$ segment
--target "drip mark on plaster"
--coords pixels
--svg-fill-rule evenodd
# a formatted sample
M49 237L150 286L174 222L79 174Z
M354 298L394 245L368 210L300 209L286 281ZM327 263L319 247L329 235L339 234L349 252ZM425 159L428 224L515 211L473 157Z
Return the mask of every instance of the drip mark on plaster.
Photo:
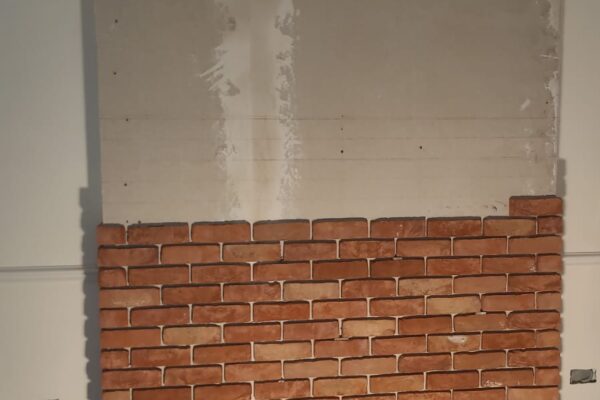
M281 218L288 214L293 191L299 178L298 170L291 161L300 156L300 143L296 134L295 101L294 50L295 41L294 24L297 13L291 0L270 0L258 2L229 2L225 0L214 0L225 19L220 45L214 49L214 66L196 76L209 82L209 90L216 94L223 113L215 127L218 133L220 145L216 157L219 165L226 175L226 200L222 212L229 218L261 219L266 218ZM255 161L259 157L277 161L266 166Z
M520 109L521 113L522 112L528 108L531 104L531 100L528 98L521 104Z

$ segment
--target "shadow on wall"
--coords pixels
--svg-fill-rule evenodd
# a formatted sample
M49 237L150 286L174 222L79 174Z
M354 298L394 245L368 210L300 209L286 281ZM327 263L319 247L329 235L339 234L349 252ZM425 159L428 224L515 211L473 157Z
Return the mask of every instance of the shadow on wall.
M96 249L95 228L101 221L100 147L99 130L97 76L94 6L92 0L80 0L81 11L84 78L85 116L87 167L87 177L88 187L80 188L81 226L83 231L82 244L82 264L85 269L85 275L83 283L85 326L84 324L86 368L88 378L87 391L87 399L100 399L101 395L100 374L100 364L98 312L98 296L96 266Z

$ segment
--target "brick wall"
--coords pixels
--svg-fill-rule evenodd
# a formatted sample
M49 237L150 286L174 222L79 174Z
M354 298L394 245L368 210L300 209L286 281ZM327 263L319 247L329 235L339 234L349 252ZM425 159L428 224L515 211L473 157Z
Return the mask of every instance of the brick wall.
M562 202L558 197L511 197L509 217L467 218L406 218L263 221L250 224L244 221L178 224L102 225L98 227L103 400L224 400L304 398L358 400L501 400L558 400L560 344Z

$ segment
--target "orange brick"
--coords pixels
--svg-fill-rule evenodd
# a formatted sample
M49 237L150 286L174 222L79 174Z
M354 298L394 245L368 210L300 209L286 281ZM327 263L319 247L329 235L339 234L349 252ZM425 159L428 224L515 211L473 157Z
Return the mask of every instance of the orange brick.
M311 238L311 229L309 220L276 220L274 221L259 221L253 224L253 239L256 240L276 241L287 240L307 240Z
M482 371L481 382L482 386L488 387L505 386L517 386L532 385L534 377L533 370L529 368L527 369L508 369L490 370Z
M417 276L421 276L425 274L425 264L423 258L405 258L401 259L379 259L371 261L371 277L398 277Z
M293 361L284 363L284 375L286 379L291 378L325 377L330 376L338 376L338 359L310 359L312 360Z
M434 333L446 333L452 331L452 318L449 316L437 316L433 317L429 316L423 317L419 316L417 317L401 318L398 322L398 333L406 335L431 334Z
M422 218L384 218L373 220L371 222L371 237L376 238L409 238L424 237L426 229L426 219L421 217Z
M550 235L538 235L540 236L520 237L514 237L509 239L509 253L513 254L524 253L532 254L543 253L562 253L563 248L562 239L560 236Z
M551 349L539 349L517 350L511 350L508 354L508 365L514 367L534 366L539 367L560 366L560 353L558 349L549 348Z
M271 283L234 284L226 284L223 288L223 297L224 301L240 302L267 301L275 301L281 299L281 285L275 281Z
M310 380L287 380L285 381L257 382L254 387L255 397L256 400L262 400L286 398L296 398L310 396Z
M363 238L368 237L368 220L361 218L345 218L343 219L324 219L314 220L312 227L313 239L331 239L354 238Z
M306 260L322 260L335 259L337 256L337 243L334 241L297 241L293 242L284 242L284 259L287 260L297 261Z
M145 285L180 284L189 283L189 268L186 266L162 267L155 266L157 267L143 267L129 268L128 272L130 285L136 285L138 286Z
M284 323L283 330L283 338L286 340L302 340L319 339L334 338L339 336L339 328L337 320L320 320L322 321L290 322Z
M253 307L253 321L294 320L310 319L310 302L276 302L274 303L256 303Z
M535 381L536 385L560 386L561 381L560 372L560 368L536 368L535 373Z
M133 400L191 400L191 388L183 387L162 387L164 388L143 389L139 389L133 390Z
M563 207L562 199L555 196L514 196L509 199L509 214L512 216L529 216L552 215L562 215Z
M396 400L396 394L373 394L371 395L364 395L345 397L342 399L347 400ZM337 398L319 398L322 400L337 400Z
M453 254L458 256L479 255L493 255L506 254L507 241L506 237L486 237L484 238L475 238L455 239L453 243Z
M386 336L395 334L396 328L396 320L389 318L373 318L369 319L348 319L343 321L342 326L342 335L345 337L368 336Z
M110 370L102 372L102 389L119 389L138 388L160 386L161 384L161 371L158 369L129 369L125 370Z
M507 319L504 313L480 313L476 314L456 315L454 318L454 329L458 332L464 332L488 330L501 330L506 328L507 324Z
M413 390L420 390L424 388L424 378L423 374L395 374L391 375L372 376L370 379L370 391L376 393L384 393Z
M427 275L456 275L479 274L481 270L481 262L479 257L445 257L441 258L427 258Z
M281 259L281 247L279 242L253 242L249 243L239 243L223 244L223 260L236 262L237 261L245 262L256 261L273 261Z
M480 349L481 335L479 334L463 334L441 335L438 334L434 335L429 335L427 339L428 347L428 351L433 352L445 352L468 351L472 351Z
M250 322L250 304L231 303L229 304L216 304L194 305L193 308L193 314L192 323L205 323Z
M157 346L161 344L160 337L160 328L149 328L143 329L137 328L135 329L106 329L101 331L100 338L100 347L104 349L111 348L142 347L146 347Z
M191 360L189 347L158 347L156 348L150 348L132 349L131 354L131 363L132 367L154 367L180 365L189 365Z
M367 393L367 377L340 377L338 378L318 378L314 380L313 387L313 396L340 396L359 395Z
M194 386L194 400L213 400L217 399L222 400L251 400L252 390L251 384L247 383L241 384L232 384L216 385Z
M451 400L451 391L426 391L424 392L416 392L398 393L398 400Z
M491 294L482 296L482 311L507 311L520 310L535 309L535 295L531 293L516 294L507 294Z
M432 296L427 298L427 314L431 315L434 314L452 314L477 312L481 311L481 303L478 296L452 296L438 297Z
M283 296L285 300L309 300L331 298L339 298L339 284L337 281L321 282L288 282L284 283Z
M486 256L482 258L482 270L484 274L513 273L529 273L535 271L535 257L528 255L523 256L509 255L507 256Z
M313 302L313 318L317 319L338 318L361 317L367 317L367 303L366 299L357 299L355 300L319 300Z
M348 358L341 360L341 375L356 375L379 374L383 374L396 372L396 359L393 355L388 357L374 357L352 358Z
M100 365L102 369L110 369L127 368L129 365L129 352L126 350L111 350L107 351L102 351L100 355Z
M427 374L427 389L458 389L477 388L479 385L479 373L476 371L460 371L458 372L432 372Z
M127 229L127 240L129 244L156 244L179 243L189 242L189 227L187 223L170 223L168 224L141 224L129 225Z
M561 273L563 270L563 264L562 257L558 254L537 254L537 272L554 272Z
M192 241L197 242L205 242L209 243L222 242L241 242L250 240L250 224L245 221L229 221L225 222L209 222L195 223L192 225L191 232Z
M206 265L192 266L192 282L197 283L218 283L249 282L251 279L251 272L249 264L241 263L236 264L222 264Z
M363 297L377 297L396 296L396 282L392 279L357 279L355 280L347 280L342 282L342 297L350 298Z
M504 388L498 388L496 389L480 389L460 390L454 391L453 396L453 400L505 400L506 393Z
M536 332L536 347L553 347L560 348L561 342L560 332L556 330L541 330Z
M515 292L553 291L561 291L561 276L557 274L528 274L526 275L510 275L508 279L508 290Z
M409 354L401 355L398 360L398 368L399 372L407 373L422 372L437 370L448 370L452 369L452 357L450 353L438 353L440 354L431 353L429 354Z
M407 278L399 279L398 284L398 296L413 296L436 295L452 294L452 277L428 277L426 278Z
M560 396L558 387L533 387L529 388L508 388L508 400L559 400Z
M483 222L483 231L485 236L524 236L536 234L536 220L533 218L526 218L522 217L518 218L504 217L486 217Z
M134 288L112 289L101 289L99 293L99 307L104 308L131 307L143 306L160 305L160 293L158 288L150 287L144 288Z
M227 363L249 361L251 360L251 344L228 344L224 345L194 346L194 364L208 364Z
M395 245L393 240L373 239L363 239L361 240L341 240L339 244L339 253L341 258L378 258L393 257L395 254Z
M504 351L481 351L477 352L454 353L454 369L460 370L479 369L500 368L506 366L506 355Z
M184 244L182 245L176 245L162 246L161 251L161 262L164 264L201 263L218 262L220 259L220 248L218 244Z
M562 298L560 292L541 292L536 294L536 305L537 309L542 309L549 310L551 309L561 311L562 309Z
M310 263L306 262L279 262L277 263L256 263L253 267L253 280L258 281L293 280L302 280L311 278L311 270Z
M187 306L182 307L164 307L142 308L131 309L131 322L132 326L151 326L164 325L187 324L190 320L189 310Z
M482 349L503 349L520 348L535 347L535 333L532 331L511 331L509 332L483 332L482 337Z
M311 358L312 348L310 341L304 341L302 342L285 342L263 343L256 343L254 346L254 356L257 361L267 361L292 360L306 358Z
M398 239L396 246L396 255L406 257L422 257L445 256L451 255L451 239Z
M206 303L221 302L221 289L219 285L202 285L182 286L166 286L162 288L162 300L164 305L185 305L199 303Z
M259 381L279 379L281 378L281 366L280 362L248 362L250 363L229 364L225 365L224 375L225 381L230 382L255 381Z
M560 313L553 311L537 311L533 312L513 312L508 317L508 324L509 328L514 329L560 329L561 323Z
M482 231L482 224L480 218L463 217L461 218L431 218L427 219L427 235L430 237L445 237L450 236L454 237L467 236L480 236Z
M96 228L96 243L99 245L112 245L123 244L126 242L125 233L125 226L118 224L99 224Z
M424 314L425 308L424 299L423 297L409 298L382 298L372 299L370 302L370 314L373 316L400 316L420 314Z
M100 268L98 271L98 282L100 287L112 287L127 286L126 270L123 268Z
M539 217L537 221L538 225L538 234L557 234L559 235L563 233L563 221L562 217L558 216L547 216L545 217Z
M315 341L315 347L314 349L315 357L346 357L368 355L369 353L369 348L368 339L364 338L338 338L331 340L319 340Z
M260 324L238 324L226 325L224 328L224 334L223 334L225 342L261 342L277 340L281 340L281 328L279 323L264 323Z
M313 263L313 279L328 279L361 278L369 276L367 260L332 260L330 261L317 261Z
M371 346L373 356L374 355L386 355L407 353L420 352L424 352L427 350L425 336L392 336L388 337L381 337L373 338Z
M479 293L502 292L506 290L506 275L481 275L479 276L462 276L454 278L454 293L460 294L469 293Z
M98 267L123 266L137 266L158 264L158 248L154 246L101 246L98 250Z
M221 341L221 328L216 325L199 325L195 326L189 325L181 326L165 327L163 330L163 341L165 344L180 345L193 345L217 343Z

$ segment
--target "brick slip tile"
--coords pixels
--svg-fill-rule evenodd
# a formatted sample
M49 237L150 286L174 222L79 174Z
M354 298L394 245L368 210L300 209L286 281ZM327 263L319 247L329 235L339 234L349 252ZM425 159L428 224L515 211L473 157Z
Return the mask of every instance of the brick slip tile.
M410 217L408 218L384 218L376 219L371 221L370 234L371 238L409 238L424 237L426 234L426 219L423 217L414 218Z
M224 375L225 382L259 381L279 379L282 377L281 368L281 362L248 362L250 363L225 364Z
M251 278L251 268L249 264L243 263L216 264L196 265L192 266L191 273L191 279L193 283L235 283L250 282Z
M206 242L210 243L223 242L241 242L251 240L250 225L247 221L227 221L225 222L201 222L192 224L191 231L191 239L195 242Z
M190 365L191 357L190 347L157 347L153 348L147 348L131 349L131 367L156 367L163 366L186 365Z
M480 350L481 335L478 333L476 334L463 334L441 335L437 334L433 335L428 335L427 342L428 351L433 352L446 352L469 351Z
M477 313L473 314L456 315L454 318L454 330L458 332L482 331L487 330L501 330L506 328L507 324L507 318L505 313Z
M562 253L563 248L562 239L560 236L550 235L537 235L539 236L519 237L513 237L509 239L508 247L509 253L514 254L526 253L530 254L545 253Z
M474 276L459 276L454 279L454 293L458 294L475 293L485 293L502 292L506 290L506 275L476 275Z
M372 278L370 279L364 279L346 280L342 282L342 297L348 298L367 297L379 297L396 296L396 281L392 279L376 278Z
M310 360L290 361L284 362L284 375L285 379L294 378L325 377L330 376L338 376L338 371L339 363L337 359L312 359Z
M541 330L536 332L536 347L552 347L561 348L561 341L560 332L556 330Z
M449 239L398 239L396 245L396 255L406 257L419 257L442 256L450 256L452 251L451 240Z
M281 339L281 327L279 323L261 323L259 324L237 324L225 325L223 332L224 341L229 343L242 342L266 342Z
M336 281L323 281L321 282L311 281L305 282L284 282L283 295L284 300L310 300L332 298L339 298L339 283Z
M457 370L480 369L502 368L506 366L506 353L503 351L480 351L478 352L471 352L455 353L453 360L453 368Z
M398 280L398 296L413 296L436 295L452 294L452 277L424 277L422 278L403 278Z
M284 242L284 260L296 261L313 260L324 260L337 258L337 243L334 241L293 241L289 242Z
M398 333L405 335L431 334L434 333L448 333L452 331L452 318L449 316L430 316L420 317L422 316L403 318L399 319L398 324Z
M452 314L476 312L481 311L481 302L478 296L471 295L463 296L443 296L439 297L435 296L431 296L427 298L426 308L426 312L428 315L439 314Z
M352 299L350 300L320 300L314 301L312 305L313 309L313 318L318 319L339 318L362 317L367 317L367 299Z
M262 400L286 398L297 398L310 395L310 380L288 380L286 381L256 382L254 386L254 395L256 400Z
M438 370L452 370L452 355L449 353L430 353L428 354L408 354L400 355L398 362L398 371L404 373L424 372Z
M558 216L547 216L543 217L538 217L537 224L537 234L557 234L559 235L563 233L563 221L562 217Z
M158 247L154 246L99 246L97 261L99 267L124 266L134 266L153 265L158 264Z
M126 308L121 308L117 309L101 309L99 312L99 324L100 328L108 328L127 327L129 323L128 312Z
M227 363L249 361L251 360L251 344L227 344L225 345L218 345L196 346L194 348L194 364L208 364Z
M557 386L561 384L560 369L558 368L535 368L535 384L542 386Z
M185 326L172 326L163 328L163 343L169 345L187 345L206 344L219 343L221 340L221 328L216 325L187 325Z
M299 340L322 339L334 338L339 336L339 325L337 320L321 320L317 321L309 321L289 322L283 323L283 338L286 340Z
M522 310L535 309L535 294L531 293L521 293L517 294L511 293L505 294L490 294L482 296L482 311L507 311Z
M341 375L358 375L381 374L392 373L396 372L396 358L392 355L387 357L374 357L352 358L341 359Z
M230 262L230 261L237 262L266 261L276 261L281 259L281 246L279 242L250 242L246 243L228 243L223 245L223 261Z
M457 256L482 255L498 255L507 253L507 237L485 237L483 238L473 238L455 239L453 242L453 254Z
M254 344L254 356L255 360L260 361L293 360L306 358L310 358L312 354L312 346L310 341L299 341L295 342L285 342L263 343L258 343Z
M253 320L256 321L291 320L301 320L310 318L310 302L301 302L297 301L295 302L285 302L263 303L256 303L253 307Z
M187 387L161 387L163 388L141 389L133 390L133 395L132 400L191 400L191 388Z
M102 396L102 400L130 400L130 391L128 390L122 391L124 390L114 390L112 391L103 391Z
M166 305L184 305L200 303L206 303L221 302L221 287L218 285L181 285L179 286L164 286L162 289L162 302Z
M539 367L560 366L560 350L553 348L540 348L542 349L510 350L508 353L508 365L512 367L517 367L534 366Z
M281 300L281 285L275 281L271 283L262 283L240 284L226 284L223 288L223 297L224 301L240 302L269 301Z
M202 263L216 262L220 261L220 246L217 244L184 244L182 245L170 245L162 246L161 251L161 263L165 264Z
M306 240L311 239L311 230L310 221L305 219L298 219L296 220L285 220L263 221L258 221L253 224L253 240L279 241L284 240Z
M125 226L118 224L99 224L96 228L96 243L99 245L115 245L127 243L126 242Z
M424 276L425 272L425 263L423 258L405 258L401 259L376 259L371 261L370 276L375 278L390 277Z
M337 338L339 339L327 340L316 340L314 346L314 353L315 357L342 357L361 356L369 354L369 342L367 338Z
M484 236L524 236L536 234L536 218L517 217L519 218L511 217L488 217L483 220L483 232Z
M396 394L390 393L392 394L377 394L369 395L349 396L343 397L343 400L396 400ZM337 398L324 398L321 400L337 400Z
M418 392L398 393L398 396L397 400L451 400L451 391L427 391L425 392Z
M143 287L139 288L135 288L101 289L99 293L99 307L105 308L132 307L158 305L160 304L160 291L158 288L150 287Z
M562 297L560 292L540 292L536 294L536 308L542 310L555 310L562 311Z
M115 389L138 388L160 386L162 378L160 369L129 369L125 370L108 370L102 372L102 388L107 389Z
M186 305L181 307L162 307L140 308L131 309L131 326L146 326L169 325L184 324L189 323L190 319L189 309Z
M527 273L535 271L535 256L529 255L510 255L506 256L484 256L482 259L482 272L485 274L512 273Z
M157 267L141 267L129 268L128 272L129 280L129 284L137 286L146 285L179 284L189 283L189 268L186 266L177 266Z
M217 399L222 400L250 400L252 395L252 388L250 383L243 383L241 384L231 384L217 385L195 386L194 389L194 400L213 400Z
M560 329L561 325L561 317L559 312L553 311L536 311L534 312L514 312L509 314L508 319L508 325L510 329Z
M395 244L393 240L371 239L363 239L361 240L341 240L339 244L339 254L341 258L378 258L393 257L395 254Z
M536 340L534 331L509 331L507 332L483 332L482 337L482 349L509 349L520 348L535 347Z
M450 218L443 217L439 218L427 218L427 235L430 237L480 236L482 231L482 224L480 218L470 217Z
M505 400L506 393L504 388L499 388L497 389L480 389L460 390L454 391L453 396L453 400Z
M563 273L563 263L561 255L557 254L537 254L537 272L552 272Z
M400 316L424 314L425 309L424 298L422 297L400 298L395 297L393 298L379 298L371 299L370 304L370 315L375 316Z
M532 385L534 380L534 374L531 368L525 369L508 369L486 370L482 371L481 378L481 382L482 386L486 387L509 386L521 386Z
M193 306L192 315L192 323L221 323L244 322L248 322L251 320L250 305L245 303L229 303L227 304L213 304L197 305Z
M421 335L417 336L401 336L379 337L373 338L371 342L371 350L373 355L385 355L422 352L426 352L427 349L425 336Z
M127 286L127 282L126 271L124 268L100 268L98 271L98 283L100 288L112 287Z
M560 396L558 387L532 387L530 388L508 388L508 395L507 400L559 400Z
M127 368L129 365L129 352L126 350L110 350L106 351L101 351L100 358L100 365L102 369L112 369Z
M558 274L527 274L525 275L509 275L508 280L508 291L517 292L553 291L561 291L561 276Z
M253 281L260 281L291 280L306 280L311 278L311 267L309 262L286 262L270 263L266 262L264 263L256 263L253 267Z
M132 329L103 329L100 334L100 346L102 349L113 348L140 347L146 347L157 346L161 344L160 335L160 328L146 328L144 329L138 328Z
M313 381L313 396L338 396L359 395L367 393L367 377L340 377L338 378L318 378Z
M394 335L396 330L396 321L392 318L372 318L370 319L347 319L342 322L342 336L347 337L374 336L385 336Z
M370 391L376 393L404 392L414 390L422 390L424 387L424 378L423 374L393 374L388 375L370 376Z
M457 371L455 372L433 372L427 374L427 381L426 383L427 389L462 389L475 388L479 387L479 375L478 371Z
M129 244L156 244L179 243L184 243L189 241L189 227L187 223L169 223L165 224L139 224L129 225L127 228L127 240Z
M441 257L437 258L433 257L427 259L426 275L460 275L479 274L481 270L481 261L479 257Z
M329 260L327 261L315 261L313 264L313 271L312 275L314 279L320 279L324 280L331 279L360 278L368 277L369 273L367 260Z
M563 207L563 203L561 198L554 196L514 196L509 198L509 216L529 216L552 215L562 215Z
M363 218L341 218L339 219L322 219L314 220L312 224L312 238L317 240L324 239L360 238L368 237L368 221Z

